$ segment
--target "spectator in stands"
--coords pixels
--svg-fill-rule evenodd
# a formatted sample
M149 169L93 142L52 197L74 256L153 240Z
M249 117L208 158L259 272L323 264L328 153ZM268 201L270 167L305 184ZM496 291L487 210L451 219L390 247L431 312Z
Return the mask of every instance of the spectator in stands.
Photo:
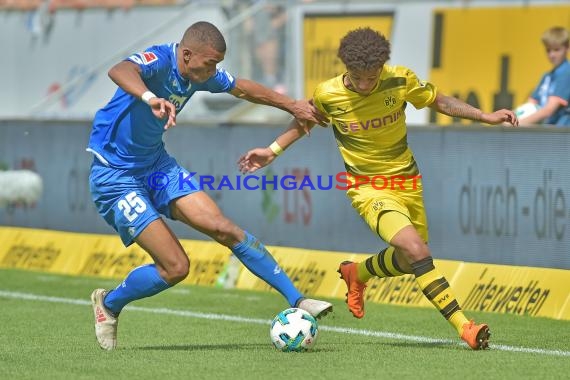
M340 264L339 271L348 288L347 302L350 312L357 318L364 317L364 291L368 280L373 277L392 277L414 273L417 284L431 302L472 349L487 348L490 334L487 324L476 324L465 317L448 282L435 266L428 245L428 231L423 199L421 177L417 164L407 143L404 108L409 103L418 108L430 107L445 115L492 124L507 122L517 126L517 118L512 111L503 109L488 114L455 98L442 94L433 84L419 79L414 72L404 66L386 66L390 53L390 43L382 34L369 28L360 28L349 32L341 41L338 56L347 68L344 73L318 85L312 99L315 105L330 118L347 173L348 195L354 207L375 233L389 244L388 248L360 263L344 262ZM239 160L240 170L245 173L252 172L271 163L276 157L305 134L304 127L292 122L289 129L282 133L269 147L251 150Z
M288 9L282 4L275 4L262 0L228 0L223 10L228 18L245 10L250 10L259 6L259 9L243 22L243 39L239 44L245 46L240 64L240 71L251 72L251 76L260 83L280 93L286 94L288 90L286 81L287 59L287 29ZM309 3L315 0L302 0L303 3ZM242 37L235 35L231 36L235 38Z
M272 4L268 4L259 12L255 16L253 35L255 43L255 56L261 69L261 83L281 93L285 93L286 89L283 83L284 77L284 60L283 49L285 42L285 28L287 17L286 10L281 6Z
M286 9L279 5L267 3L262 6L255 14L244 22L244 30L253 53L252 70L254 79L280 93L286 93L286 88L284 84L285 66L284 48L285 42L285 31L287 16ZM255 5L259 0L250 2L250 6Z
M148 253L155 263L137 267L113 290L96 289L91 296L95 318L95 332L100 348L110 350L115 348L119 312L130 302L157 294L183 280L188 274L190 262L179 241L159 214L180 221L206 234L228 248L250 270L277 290L286 298L289 305L301 308L318 317L332 310L332 305L327 302L304 298L260 241L225 217L211 198L201 190L199 183L166 152L162 139L163 132L176 124L176 115L197 91L226 92L242 99L279 108L291 113L303 123L325 123L326 119L306 100L296 101L252 81L244 79L236 79L217 65L225 58L226 44L221 32L209 22L197 22L188 28L180 42L154 46L141 53L132 55L110 69L109 76L119 87L110 102L96 113L88 147L94 156L90 177L90 186L93 199L100 214L119 234L125 246L136 243Z
M552 27L545 32L542 36L542 42L545 48L547 57L552 65L552 69L544 74L539 83L524 106L518 107L521 112L520 119L520 125L530 125L542 123L548 125L554 125L558 127L570 127L570 64L567 58L569 47L569 34L568 30L562 27Z

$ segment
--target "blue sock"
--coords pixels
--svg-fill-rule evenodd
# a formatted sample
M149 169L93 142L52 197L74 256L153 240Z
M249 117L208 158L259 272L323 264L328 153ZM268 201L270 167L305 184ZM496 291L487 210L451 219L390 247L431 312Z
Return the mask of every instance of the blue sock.
M154 295L170 287L171 287L159 274L154 264L149 264L140 266L132 270L121 284L107 294L104 300L104 306L117 316L120 313L124 306L133 301Z
M287 275L279 266L272 256L267 250L262 243L249 233L245 231L246 238L231 249L236 256L252 273L266 282L283 295L291 306L295 306L296 304L303 296L295 287Z

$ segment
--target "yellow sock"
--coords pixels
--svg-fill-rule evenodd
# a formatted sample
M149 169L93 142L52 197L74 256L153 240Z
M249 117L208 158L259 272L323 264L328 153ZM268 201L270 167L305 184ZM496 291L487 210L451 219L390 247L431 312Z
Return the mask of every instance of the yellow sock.
M364 261L358 264L358 280L363 283L367 282L370 278L375 277L383 278L384 277L394 277L406 274L399 266L394 255L395 248L390 246L379 253L368 258Z
M461 336L463 331L463 326L464 324L469 322L462 311L458 310L448 319L449 323L455 328L459 336Z
M449 284L443 275L437 270L433 264L433 258L430 256L412 264L413 271L416 277L416 281L422 290L424 294L430 301L440 312L449 323L455 328L459 335L461 335L463 325L468 322L462 311L453 293Z
M366 261L364 261L357 264L357 277L360 282L365 283L371 278L374 276L367 270L366 265Z

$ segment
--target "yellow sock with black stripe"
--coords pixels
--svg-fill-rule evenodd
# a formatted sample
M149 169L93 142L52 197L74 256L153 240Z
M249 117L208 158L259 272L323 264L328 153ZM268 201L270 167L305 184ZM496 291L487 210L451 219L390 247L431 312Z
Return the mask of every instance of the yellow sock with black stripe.
M461 337L463 325L468 322L459 305L451 289L449 284L445 278L434 266L432 256L427 257L411 264L413 270L418 284L422 290L424 294L429 300L441 313L444 317L457 331Z
M358 280L363 283L367 282L371 277L378 277L382 278L387 277L393 277L400 276L406 273L400 267L397 262L394 253L396 248L390 246L379 253L366 259L366 260L358 264Z

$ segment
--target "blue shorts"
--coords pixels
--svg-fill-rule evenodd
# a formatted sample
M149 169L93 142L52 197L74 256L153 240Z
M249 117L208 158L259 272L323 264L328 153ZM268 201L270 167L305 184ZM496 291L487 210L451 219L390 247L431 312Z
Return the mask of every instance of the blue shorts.
M99 212L110 226L118 232L125 246L131 245L136 237L153 221L159 218L161 213L172 220L168 204L173 200L201 190L198 183L194 178L189 178L189 172L179 165L176 160L165 152L153 166L145 168L125 169L110 168L94 158L89 179L92 198Z

